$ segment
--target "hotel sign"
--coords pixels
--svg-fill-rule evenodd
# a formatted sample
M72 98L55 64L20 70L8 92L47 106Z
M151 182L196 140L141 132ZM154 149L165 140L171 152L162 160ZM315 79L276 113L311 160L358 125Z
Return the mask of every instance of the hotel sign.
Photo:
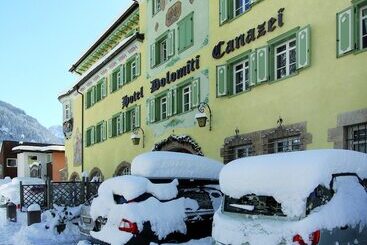
M212 54L213 58L217 59L221 59L225 54L229 54L236 50L241 48L247 44L249 44L259 38L266 35L268 32L272 32L278 27L282 27L284 24L283 16L284 8L280 8L278 12L277 18L272 17L267 21L260 24L255 28L251 28L246 32L238 36L233 39L226 42L221 40L213 49Z
M129 96L127 95L122 98L122 109L126 108L131 104L139 100L144 97L144 93L143 88L142 86L140 89L140 91L136 91L131 95Z

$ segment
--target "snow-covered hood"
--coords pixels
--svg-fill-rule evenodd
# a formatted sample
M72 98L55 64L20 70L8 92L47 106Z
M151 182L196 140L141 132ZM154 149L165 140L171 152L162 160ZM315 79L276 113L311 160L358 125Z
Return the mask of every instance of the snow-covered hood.
M331 200L326 204L315 209L305 218L298 220L288 220L283 218L277 219L273 217L268 217L260 216L254 217L246 216L234 213L229 213L218 210L214 215L213 236L214 239L225 244L230 244L234 245L243 244L247 242L252 245L268 245L289 244L293 244L292 239L294 235L298 234L307 239L315 230L326 230L330 231L334 228L347 226L355 227L359 224L361 229L367 225L367 194L365 189L361 186L356 178L350 177L343 177L335 182L335 186L336 192Z
M150 178L185 178L208 179L218 179L221 170L224 165L217 161L204 157L190 154L159 151L161 152L151 152L142 154L134 158L131 165L131 173L134 175L142 176Z
M309 151L295 152L266 155L244 158L233 161L224 167L220 174L220 184L222 192L234 198L239 198L245 195L250 194L273 196L277 202L281 203L283 212L288 216L297 217L301 216L305 209L306 199L315 188L319 185L329 186L333 174L338 173L355 173L362 178L367 178L367 154L352 151L342 150L311 150Z

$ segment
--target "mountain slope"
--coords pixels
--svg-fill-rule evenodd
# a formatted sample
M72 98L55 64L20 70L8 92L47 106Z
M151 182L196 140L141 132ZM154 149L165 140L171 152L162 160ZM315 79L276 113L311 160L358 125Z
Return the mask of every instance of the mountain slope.
M0 100L0 143L4 140L24 141L42 143L52 143L63 144L64 140L56 136L49 130L43 126L34 118L28 115L22 110Z

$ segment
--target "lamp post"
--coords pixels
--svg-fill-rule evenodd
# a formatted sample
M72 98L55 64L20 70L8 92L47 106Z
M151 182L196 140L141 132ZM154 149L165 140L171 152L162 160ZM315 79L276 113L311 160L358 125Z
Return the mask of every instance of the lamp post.
M133 129L133 134L131 135L131 139L133 143L133 145L139 145L140 141L139 129L142 133L142 145L143 149L145 147L144 143L145 137L144 131L141 127L137 127Z
M196 114L195 117L198 123L199 127L205 127L207 122L208 118L207 114L205 113L205 109L207 109L209 113L209 129L211 132L212 128L212 124L211 126L212 120L212 114L211 109L207 103L206 102L202 102L198 105L198 110L200 112Z

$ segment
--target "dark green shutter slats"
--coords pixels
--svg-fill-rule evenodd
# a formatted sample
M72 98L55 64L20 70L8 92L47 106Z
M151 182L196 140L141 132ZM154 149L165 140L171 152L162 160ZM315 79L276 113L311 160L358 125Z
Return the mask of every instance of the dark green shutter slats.
M350 7L337 14L337 48L338 56L345 54L353 50L354 50L354 24L355 26L354 19L354 7Z
M193 25L194 17L193 13L191 13L178 23L178 49L179 51L183 51L184 50L194 44L194 40Z
M257 83L259 83L264 82L268 80L268 46L266 46L264 47L258 48L256 51L256 58L257 62L256 77Z
M102 98L105 98L107 95L107 78L105 78L107 77L103 78L102 87Z
M227 95L227 66L225 65L220 65L218 66L217 67L217 96L219 97Z
M311 37L310 26L306 26L306 27L300 29L297 33L297 60L297 69L299 69L307 67L310 65L310 60L311 52L310 48L311 42Z
M111 138L112 136L112 119L109 119L108 122L108 137Z
M102 136L103 141L107 139L107 123L105 120L103 123L103 138Z

